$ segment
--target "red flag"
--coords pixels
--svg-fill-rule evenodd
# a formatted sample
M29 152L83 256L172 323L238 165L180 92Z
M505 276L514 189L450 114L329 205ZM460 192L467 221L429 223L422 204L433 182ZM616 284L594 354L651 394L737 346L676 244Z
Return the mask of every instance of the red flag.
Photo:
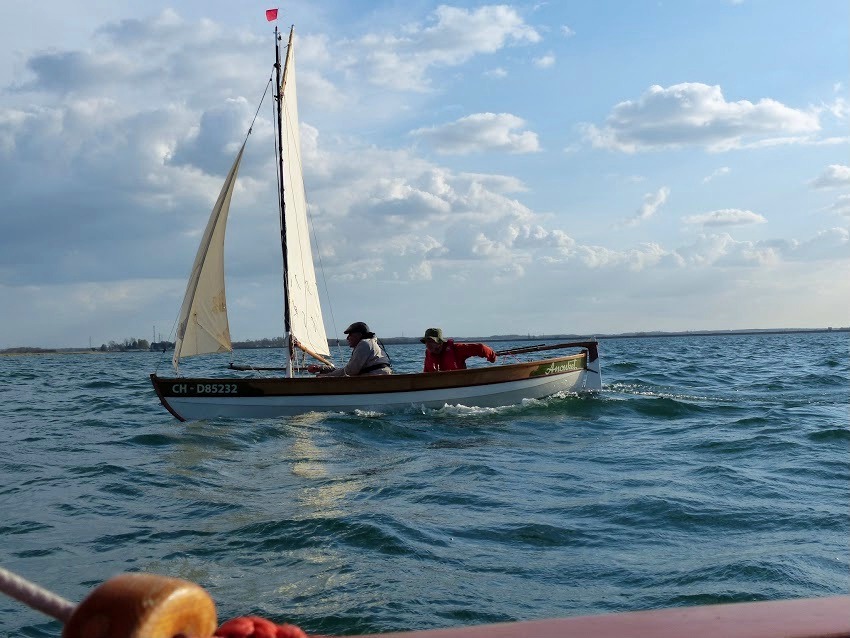
M266 15L267 21L275 21L277 18L278 13L278 9L276 8L274 9L270 9L266 10Z

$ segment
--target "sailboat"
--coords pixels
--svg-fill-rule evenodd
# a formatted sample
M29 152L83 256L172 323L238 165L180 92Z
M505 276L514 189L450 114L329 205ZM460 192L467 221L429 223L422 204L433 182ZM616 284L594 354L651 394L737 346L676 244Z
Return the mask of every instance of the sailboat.
M499 407L562 393L601 390L601 371L596 340L521 348L501 353L522 355L542 351L571 350L553 357L485 367L443 372L347 377L299 376L305 356L332 367L313 261L307 215L307 203L303 178L295 72L294 27L290 30L285 59L281 66L281 36L276 26L276 147L279 190L278 204L283 264L285 362L278 377L238 376L196 378L180 376L180 359L195 355L233 351L227 313L224 272L224 243L227 218L247 138L238 152L211 213L194 262L177 323L173 364L176 376L162 377L155 372L149 376L162 405L180 421L221 417L252 418L287 416L311 412L368 410L381 412L411 408L438 408L448 405Z

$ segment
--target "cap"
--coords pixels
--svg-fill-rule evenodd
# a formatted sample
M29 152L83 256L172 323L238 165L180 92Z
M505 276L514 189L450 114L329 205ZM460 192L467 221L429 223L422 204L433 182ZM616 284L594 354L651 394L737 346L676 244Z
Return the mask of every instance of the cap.
M423 343L425 343L428 341L434 341L438 343L443 343L444 340L442 334L442 330L439 328L430 328L425 331L424 337L419 340Z
M364 322L353 322L344 332L344 334L357 333L361 334L370 338L374 337L374 333L370 331L368 325Z

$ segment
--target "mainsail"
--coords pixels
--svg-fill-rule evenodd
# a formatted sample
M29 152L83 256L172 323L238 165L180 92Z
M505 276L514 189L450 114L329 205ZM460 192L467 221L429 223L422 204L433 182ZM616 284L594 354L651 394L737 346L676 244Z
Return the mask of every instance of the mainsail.
M292 35L290 35L281 89L281 125L283 136L283 150L285 237L285 248L287 255L288 300L290 323L290 335L298 347L312 355L329 355L328 342L324 326L313 261L307 217L307 204L302 172L302 162L296 89L294 48Z
M245 144L243 143L213 208L195 259L179 315L173 360L173 364L176 369L180 358L192 355L232 351L226 305L223 252L227 218L234 187Z

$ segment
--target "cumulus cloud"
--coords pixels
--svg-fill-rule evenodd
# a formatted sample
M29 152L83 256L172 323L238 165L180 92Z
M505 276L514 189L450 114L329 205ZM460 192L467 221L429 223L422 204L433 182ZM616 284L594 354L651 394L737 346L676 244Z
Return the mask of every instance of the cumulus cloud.
M629 100L616 105L602 127L587 123L581 127L586 140L596 147L629 153L687 146L702 146L711 151L723 151L741 147L745 140L785 137L796 141L820 130L817 114L792 108L766 97L755 103L745 100L730 102L725 99L720 87L696 83L684 83L668 87L652 86L636 100Z
M653 269L662 271L709 272L714 268L751 270L776 267L782 263L803 262L825 262L837 260L846 260L846 252L850 243L850 231L842 228L834 228L819 233L806 241L784 240L738 241L727 233L701 234L690 243L670 248L656 242L643 243L634 248L617 250L595 245L575 245L571 251L562 257L549 256L543 260L545 264L553 265L562 264L574 266L577 262L590 271L601 270L608 271L637 272Z
M823 189L839 187L850 186L850 166L834 164L827 167L827 169L818 177L809 182L810 186L817 189Z
M836 227L818 232L814 237L805 241L795 241L789 242L783 256L790 261L796 260L803 261L818 261L826 259L845 260L850 248L850 230L846 228Z
M489 5L470 10L441 5L434 12L428 25L414 24L407 27L402 33L394 35L367 34L356 43L357 55L347 55L342 63L350 69L360 67L360 73L372 83L397 89L419 91L426 90L430 84L426 74L433 66L458 66L478 54L491 54L511 44L537 43L542 39L539 33L527 24L514 9L506 5Z
M683 221L687 224L707 226L736 226L767 223L766 217L748 210L732 209L722 209L716 211L684 217Z
M20 82L10 90L20 93L37 91L81 98L92 95L133 101L140 106L148 105L154 108L163 103L163 96L167 96L166 102L192 101L202 94L205 105L210 105L216 98L242 94L240 88L255 94L257 88L253 78L263 76L265 67L255 54L263 42L255 36L227 32L205 19L194 23L185 20L169 8L156 17L143 19L130 19L100 27L86 49L70 51L53 50L36 53L28 58L26 63L31 79Z
M522 130L526 124L522 118L508 113L476 113L446 124L411 131L411 135L424 139L432 143L438 152L446 154L466 154L476 152L502 151L512 153L532 153L540 150L537 134L528 130Z
M664 264L681 265L681 259L676 253L665 249L657 243L643 243L640 247L623 251L612 250L604 247L587 245L577 247L576 254L579 261L586 267L590 269L616 269L623 268L637 272L653 266Z
M412 281L430 281L432 278L432 266L430 262L426 261L422 261L410 267L408 271L408 278Z
M677 248L677 252L688 267L704 268L715 267L724 267L751 268L774 265L779 261L780 253L780 247L767 242L737 241L727 233L701 235L691 244Z
M23 59L23 77L3 93L0 117L0 306L15 326L37 325L38 345L68 345L67 334L87 335L96 321L102 341L173 322L198 240L226 172L254 114L268 60L256 54L268 41L205 21L187 21L169 10L153 19L133 19L105 26L78 51L42 51ZM299 96L302 106L302 156L317 247L317 265L332 282L359 282L352 286L336 284L335 301L350 295L349 308L362 308L363 293L379 295L383 315L427 317L435 291L456 284L471 306L481 302L506 305L506 318L498 330L516 319L517 298L527 294L530 307L544 298L575 299L574 292L588 289L587 305L606 282L629 283L609 296L619 301L637 293L632 284L659 278L629 276L651 270L690 295L696 279L717 282L716 273L747 269L736 281L770 281L774 270L799 265L799 282L813 282L814 273L847 273L847 230L832 229L808 238L737 242L728 235L702 235L684 247L667 237L635 244L623 233L610 245L598 246L586 238L588 214L575 219L558 208L568 197L551 200L514 175L461 170L475 164L430 161L411 148L397 148L364 132L384 115L367 112L365 94L339 89L378 83L391 89L424 90L436 66L447 67L512 46L539 42L539 35L508 7L440 8L427 23L372 37L374 57L349 58L343 49L370 41L332 41L321 35L299 36ZM279 335L280 299L267 291L280 289L275 170L270 154L274 129L266 103L253 126L236 189L227 240L228 284L231 306L251 308L251 336ZM699 124L686 120L684 98L667 97L669 120L658 112L662 98L619 111L609 133L617 144L633 144L635 151L695 142L707 146L740 136L741 143L775 143L783 121L793 141L794 108L708 101L697 90L684 92L706 116ZM537 135L523 119L509 113L478 113L413 133L443 153L529 153L541 150ZM365 100L345 114L371 123L369 127L312 120L318 108L339 109L341 99ZM637 224L658 215L671 190L665 187L648 194L630 222ZM812 187L842 186L843 172L829 168ZM660 127L671 121L681 126L671 133L647 134L651 113ZM841 196L830 210L850 218L850 196ZM503 167L529 163L527 157L496 157ZM753 112L768 121L760 134L755 132ZM62 313L64 339L50 318ZM705 218L701 227L716 230L721 220ZM380 91L380 102L392 101L393 91ZM398 116L398 101L384 112ZM392 294L406 286L416 294ZM737 222L759 223L743 215ZM260 315L270 319L257 328Z

